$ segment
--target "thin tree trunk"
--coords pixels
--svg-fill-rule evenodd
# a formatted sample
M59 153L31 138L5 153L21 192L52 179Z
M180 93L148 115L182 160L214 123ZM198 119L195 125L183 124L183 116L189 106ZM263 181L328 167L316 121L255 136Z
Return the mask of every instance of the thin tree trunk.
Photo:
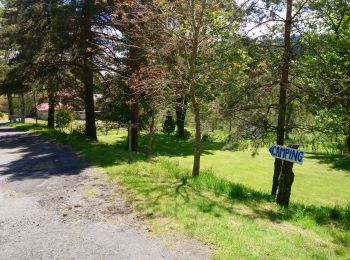
M194 162L193 167L192 176L195 177L199 176L200 167L201 149L201 124L200 115L199 104L198 104L195 96L194 91L192 91L191 96L193 111L195 119L195 138L194 157Z
M49 108L48 113L48 127L50 128L54 128L55 126L55 99L54 94L52 90L49 90L48 97Z
M176 116L177 132L178 136L182 138L185 138L185 120L187 109L186 104L187 106L187 102L186 97L182 96L176 99Z
M38 113L37 104L38 106L37 101L36 92L34 89L34 94L33 99L34 97L35 112L35 123L37 126L38 122Z
M350 152L350 133L349 131L346 141L348 149L349 154Z
M195 122L195 133L194 156L194 161L193 165L192 176L195 177L199 176L200 168L201 146L201 127L200 110L198 102L196 96L194 82L193 82L196 63L198 47L198 32L196 29L195 33L191 56L189 76L189 86L192 106Z
M138 101L134 101L136 102L131 105L130 117L131 123L136 126L138 126L139 120L139 105ZM138 127L134 127L131 129L131 133L132 141L131 143L132 151L138 151L139 137L139 129Z
M200 109L200 105L198 101L196 96L195 81L195 76L196 66L199 44L199 36L203 19L203 15L205 11L206 7L206 1L201 1L201 10L196 20L195 13L196 13L195 9L195 5L194 1L190 3L193 25L193 34L191 50L191 55L189 65L188 85L189 89L192 106L195 122L195 134L194 157L194 161L193 165L192 176L195 177L199 176L200 169L201 149L201 128Z
M129 51L129 59L128 63L130 70L130 75L140 70L140 67L143 60L143 55L138 47L135 47L138 45L138 41L136 33L136 29L133 24L129 29L129 40L131 44ZM140 112L139 105L138 95L133 88L129 85L131 94L130 117L131 123L134 125L138 125L139 121ZM132 151L138 151L139 145L139 128L132 128L131 132L132 140Z
M232 120L230 117L229 122L229 127L228 131L229 129L228 133L229 131L228 138L228 142L231 142L232 136Z
M285 24L284 41L284 49L282 70L280 83L279 104L278 119L276 135L277 133L277 145L284 145L284 140L286 119L287 99L287 91L289 80L289 70L291 59L292 52L291 43L292 16L292 0L287 0L287 4ZM282 166L282 161L276 157L274 167L273 183L271 193L272 195L276 195L278 184L279 175L281 174Z
M20 96L21 108L21 123L25 123L25 118L26 114L25 107L25 101L23 92Z
M85 117L85 135L93 140L97 140L96 126L95 119L94 93L93 78L93 71L91 67L92 63L92 51L91 42L93 37L91 29L91 21L95 5L95 0L86 0L83 6L82 11L83 16L82 19L82 28L83 52L83 67L82 82L84 86Z
M292 122L293 110L293 106L294 105L290 104L287 109L286 114L286 123L285 136L285 140L286 140L290 139L289 135L291 132L293 128L292 127Z
M10 122L13 122L14 120L14 115L15 115L14 111L14 107L12 93L7 92L9 93L7 93L8 104L9 114L9 118Z
M152 111L151 114L151 125L150 123L148 138L147 151L146 155L149 156L150 156L152 152L153 140L154 132L155 118L154 111Z

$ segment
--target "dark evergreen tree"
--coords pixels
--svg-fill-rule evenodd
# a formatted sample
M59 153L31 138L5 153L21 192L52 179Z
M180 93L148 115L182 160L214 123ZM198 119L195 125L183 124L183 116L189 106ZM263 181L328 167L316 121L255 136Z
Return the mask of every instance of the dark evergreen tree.
M176 125L172 115L168 110L164 123L163 121L163 132L167 134L168 135L169 135L174 132L175 128Z

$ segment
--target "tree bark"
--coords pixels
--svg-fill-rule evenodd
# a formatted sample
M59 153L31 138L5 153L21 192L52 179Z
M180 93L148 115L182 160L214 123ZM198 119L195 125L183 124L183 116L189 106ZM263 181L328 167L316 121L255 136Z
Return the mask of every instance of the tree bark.
M25 101L23 92L20 96L21 110L21 123L25 123L25 118L26 114L25 107Z
M192 39L191 53L189 65L188 83L193 112L194 116L195 124L195 134L194 155L194 161L193 165L192 176L195 177L199 176L200 170L201 148L201 126L200 111L200 107L196 96L195 81L195 74L198 51L199 42L200 24L202 23L203 15L205 8L205 0L202 3L202 10L201 15L196 23L195 12L195 5L193 1L191 5L192 20L194 24L193 38Z
M182 97L177 98L176 103L176 117L177 131L177 135L182 138L185 138L185 120L187 109L186 104L187 106L187 101L186 97L182 96Z
M292 162L284 161L283 164L281 173L279 177L278 183L278 187L276 197L276 202L278 205L285 206L287 207L289 204L291 192L291 188L294 181L293 164Z
M9 114L9 118L10 122L13 122L14 118L14 107L12 93L7 92L9 93L7 93L8 104Z
M195 138L194 157L194 162L193 167L192 176L195 177L199 176L200 167L201 149L201 125L200 114L199 105L196 99L194 92L194 90L192 90L191 97L192 106L195 119Z
M131 105L130 114L130 119L132 124L136 126L138 126L139 120L139 105L138 101L136 101ZM139 128L137 127L133 127L131 130L131 139L132 137L131 147L134 152L138 151L139 137Z
M33 96L35 108L35 122L37 123L35 123L37 126L38 122L38 111L37 106L38 106L37 102L36 91L34 90Z
M283 57L280 83L279 104L278 119L276 135L277 135L277 145L284 145L284 140L286 119L287 99L287 91L289 80L289 71L292 55L291 37L292 21L292 0L286 0L287 4L285 24L284 41L284 52ZM281 174L282 167L282 163L280 159L276 158L275 161L274 168L273 183L271 193L272 195L276 195L278 184L279 175Z
M349 132L346 140L346 141L348 149L349 154L350 152L350 134Z
M293 129L292 124L293 123L292 119L294 111L293 106L294 105L290 104L287 109L286 112L286 123L285 136L285 140L289 140L290 139L289 135Z
M95 113L94 98L93 94L94 90L93 81L92 58L92 47L91 42L93 37L91 29L91 21L95 5L95 0L86 0L83 6L82 11L82 34L83 54L83 58L82 81L84 88L85 117L85 135L93 140L97 140L96 126L95 121Z
M54 94L52 90L49 90L48 97L49 108L48 113L48 127L50 128L54 128L55 126L55 106L56 104Z
M133 24L129 29L129 40L131 44L129 48L129 59L128 63L130 71L131 77L134 73L139 71L143 60L143 55L138 47L138 41L136 29ZM139 123L140 112L138 95L135 90L129 85L131 95L130 106L130 120L133 125L138 125ZM132 138L132 151L138 151L139 145L139 128L132 128L131 134Z

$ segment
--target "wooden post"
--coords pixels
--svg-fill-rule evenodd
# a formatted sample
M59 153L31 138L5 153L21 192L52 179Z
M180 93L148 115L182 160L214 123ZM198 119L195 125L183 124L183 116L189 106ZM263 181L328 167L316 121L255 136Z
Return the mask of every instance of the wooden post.
M285 206L287 207L289 204L291 192L291 188L294 181L294 177L293 168L294 163L287 161L283 161L282 164L282 168L281 173L279 177L278 182L277 192L275 200L278 205ZM289 147L293 149L298 149L300 145L296 144L288 144L287 147Z

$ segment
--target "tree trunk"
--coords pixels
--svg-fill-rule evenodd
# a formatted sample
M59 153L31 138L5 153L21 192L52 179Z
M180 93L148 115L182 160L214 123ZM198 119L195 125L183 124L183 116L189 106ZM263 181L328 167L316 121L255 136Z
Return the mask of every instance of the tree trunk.
M346 140L346 141L348 149L349 154L350 152L350 134L349 132Z
M276 202L278 205L285 206L287 207L289 204L291 192L291 188L294 181L293 164L292 162L284 161L283 164L281 173L279 177L278 183L278 187L276 197Z
M21 123L25 123L25 118L26 114L25 107L25 100L23 92L20 96L21 108Z
M91 29L91 21L95 5L95 0L86 0L83 6L82 11L83 16L82 19L82 28L83 58L83 67L82 82L84 86L84 92L85 114L85 135L93 140L97 140L96 126L95 121L95 113L94 98L93 94L94 90L93 81L92 58L92 49L91 42L93 37Z
M281 75L280 83L279 104L278 119L276 135L277 135L277 145L284 145L285 126L286 120L287 98L287 91L289 80L289 70L291 59L292 52L291 43L292 16L292 0L287 0L287 4L285 24L284 41L284 48L283 61ZM278 184L279 175L281 174L282 167L282 163L280 159L276 158L275 160L273 182L271 193L272 195L276 195Z
M14 107L12 94L8 92L7 94L8 104L9 114L9 118L10 122L14 122L14 115L15 115L14 111Z
M37 104L38 106L37 101L36 92L34 89L34 91L33 95L34 93L33 100L34 98L35 112L35 122L37 123L35 123L37 126L38 122L38 113Z
M138 45L138 41L136 29L133 24L129 29L129 40L131 45L129 48L129 59L128 63L131 77L135 73L139 71L142 62L144 58L143 55L138 47L135 47ZM130 106L130 120L133 125L138 125L139 123L140 112L139 105L139 99L135 89L129 86L131 95ZM138 151L139 145L139 128L132 128L131 134L132 138L132 151Z
M191 98L193 111L195 119L195 138L194 157L194 162L193 167L192 176L195 177L199 176L200 167L201 147L201 124L200 115L199 104L198 104L193 90L191 94Z
M149 129L148 139L147 150L146 155L149 156L151 155L152 151L153 140L154 130L155 120L154 111L152 111L151 114L151 123Z
M182 96L182 97L177 98L176 103L176 116L177 132L178 136L182 138L185 138L185 120L187 109L186 104L187 106L187 102L186 97Z
M131 123L136 126L138 126L139 120L139 105L138 101L135 101L131 106L130 117ZM131 130L131 135L132 141L131 145L132 149L134 152L138 151L139 137L139 128L137 127L133 127Z
M283 164L281 159L276 158L274 164L274 170L273 181L271 195L276 196L278 185L278 181L281 171L282 167L282 163Z
M84 70L86 73L83 77L85 104L85 135L93 140L97 140L96 128L95 119L95 113L93 93L93 75L91 70L86 67Z
M52 90L49 90L48 97L49 108L48 113L48 127L50 128L54 128L55 126L55 106L56 104L54 94Z
M286 114L286 123L285 136L285 140L289 140L290 139L289 135L291 132L293 128L292 126L293 120L292 122L293 112L294 114L293 106L294 105L290 104L287 109Z

